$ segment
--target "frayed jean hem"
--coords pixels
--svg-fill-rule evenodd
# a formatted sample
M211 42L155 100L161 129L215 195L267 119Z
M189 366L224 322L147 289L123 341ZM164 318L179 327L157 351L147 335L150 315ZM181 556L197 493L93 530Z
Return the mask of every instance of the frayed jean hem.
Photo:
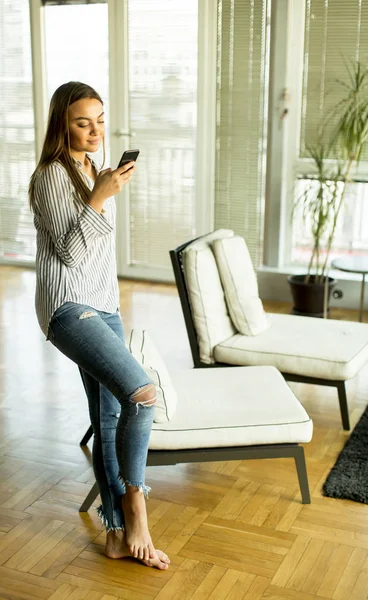
M121 483L122 483L123 489L123 495L126 494L126 487L127 485L131 487L137 487L139 492L143 492L144 495L147 500L149 497L149 492L151 491L151 487L145 485L144 483L140 482L132 482L128 480L126 480L119 474L118 478Z
M106 516L104 512L103 507L101 504L100 506L96 508L97 513L101 520L101 522L105 529L107 533L111 531L123 531L126 529L122 526L116 526L110 525Z

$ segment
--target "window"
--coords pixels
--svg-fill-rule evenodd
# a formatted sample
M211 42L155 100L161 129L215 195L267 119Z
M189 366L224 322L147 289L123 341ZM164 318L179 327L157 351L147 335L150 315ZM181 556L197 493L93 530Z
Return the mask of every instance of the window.
M255 266L259 266L262 260L266 142L269 35L269 17L270 3L265 0L218 0L218 53L217 76L217 116L215 226L229 228L245 238Z
M0 182L0 259L7 261L33 261L35 254L35 237L31 215L28 204L28 187L29 179L35 167L34 128L31 56L30 27L28 0L0 0Z
M347 254L352 255L367 254L368 246L368 183L360 182L348 185L345 197L344 207L338 223L335 235L334 248L330 255L330 260ZM298 210L293 221L292 263L303 265L307 265L310 257L310 250L312 242L309 232L309 222L303 218L300 210ZM307 179L301 179L297 181L295 193L299 197L308 186L313 185L313 180Z
M300 141L296 166L297 181L295 187L294 197L298 197L310 182L309 177L313 177L313 168L309 159L308 145L316 143L319 133L319 126L331 113L331 109L343 98L344 88L337 82L347 77L346 66L357 60L368 66L368 0L325 0L305 0L305 27L302 95L300 111ZM367 164L363 164L361 181L347 188L345 199L345 208L340 215L331 258L348 254L366 254L368 247L368 221L367 217L368 187ZM306 265L309 257L312 240L308 233L308 222L304 222L301 214L296 212L292 228L291 259L292 264ZM331 154L331 161L336 158ZM368 159L367 151L364 160Z
M0 260L15 262L34 262L36 250L36 236L33 224L33 217L28 205L28 186L30 177L36 166L35 147L35 130L33 106L31 47L29 0L0 0L0 182ZM71 79L87 79L108 102L108 59L107 4L98 3L58 6L59 2L46 2L45 17L46 41L46 64L49 98L58 85ZM79 45L81 22L87 31L99 30L100 42L89 47L89 60L85 61L85 44ZM68 44L65 44L65 31L68 31Z
M93 87L100 94L105 106L105 124L106 164L109 164L109 125L108 121L109 89L108 23L108 9L106 3L78 3L74 2L69 3L47 2L44 10L45 24L45 48L46 70L48 99L50 99L53 93L60 85L69 81L80 81ZM97 152L96 161L102 163L102 151ZM86 45L86 39L91 40ZM65 43L66 37L67 31L67 43Z
M128 29L129 113L129 128L134 136L131 143L141 150L136 174L129 187L129 221L122 235L129 240L129 253L123 274L136 273L140 268L172 275L169 254L170 249L196 235L196 156L197 124L198 34L198 0L159 0L129 0L128 5Z

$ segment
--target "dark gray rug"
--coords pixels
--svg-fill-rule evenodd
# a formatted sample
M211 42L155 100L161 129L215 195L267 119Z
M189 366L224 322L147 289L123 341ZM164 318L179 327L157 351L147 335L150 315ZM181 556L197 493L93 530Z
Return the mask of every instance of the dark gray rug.
M367 407L339 455L323 486L323 494L329 497L347 499L368 504L368 407Z

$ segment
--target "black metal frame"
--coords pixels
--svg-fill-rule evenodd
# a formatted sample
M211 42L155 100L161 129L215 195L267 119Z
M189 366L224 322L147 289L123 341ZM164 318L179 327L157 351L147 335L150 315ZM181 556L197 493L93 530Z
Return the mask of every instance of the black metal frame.
M148 453L147 466L165 466L186 463L224 461L254 459L287 458L294 458L303 505L311 502L305 459L304 448L296 444L271 444L256 446L195 449L173 450L150 450ZM97 482L96 482L80 507L79 512L87 512L98 495L99 491Z
M182 258L182 254L185 248L198 238L194 239L181 245L175 249L170 251L170 256L185 322L194 364L194 368L215 367L235 367L238 366L225 363L206 364L201 362L197 337L192 315L185 279ZM332 387L337 387L343 429L347 431L350 430L350 424L345 384L345 381L325 379L287 373L281 373L287 381L299 382Z
M82 439L80 443L80 446L86 446L93 434L93 430L92 425L90 425Z

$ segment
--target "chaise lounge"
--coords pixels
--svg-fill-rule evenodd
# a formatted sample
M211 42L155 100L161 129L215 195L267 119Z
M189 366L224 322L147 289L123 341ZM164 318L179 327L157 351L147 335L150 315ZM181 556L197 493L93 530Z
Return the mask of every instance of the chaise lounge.
M301 495L303 503L311 503L303 448L300 444L310 442L312 435L312 421L279 372L273 366L246 367L235 369L220 368L210 370L206 368L191 369L169 374L160 356L146 332L133 330L128 347L140 364L145 368L156 385L157 399L154 422L150 440L147 465L152 466L198 462L290 457L295 460ZM98 487L96 482L80 508L80 512L88 511L98 494Z
M288 381L309 383L337 388L343 428L349 430L350 426L345 384L346 380L353 378L368 361L368 326L361 323L322 319L281 314L265 315L258 293L257 280L244 239L237 236L230 230L219 230L183 244L170 253L195 368L204 367L249 366L272 365L278 369ZM245 329L246 334L238 332L240 328Z

